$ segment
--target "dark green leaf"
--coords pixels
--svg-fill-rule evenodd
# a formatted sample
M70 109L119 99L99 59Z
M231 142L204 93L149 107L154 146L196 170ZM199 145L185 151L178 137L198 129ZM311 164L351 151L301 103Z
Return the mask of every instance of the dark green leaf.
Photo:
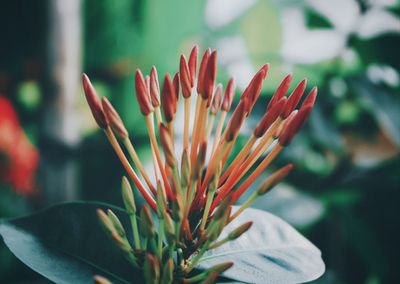
M93 283L93 275L98 274L106 277L115 283L129 283L134 279L140 282L141 276L124 258L120 252L113 244L101 227L97 219L96 208L106 209L112 207L101 203L91 203L77 202L57 205L44 210L36 214L18 219L4 220L0 223L0 234L8 247L21 261L34 270L49 279L57 283ZM127 217L121 209L113 208L113 211L117 214L127 229L129 229Z
M241 237L207 253L200 264L200 268L208 268L218 263L226 261L233 261L234 265L231 269L227 270L223 275L234 280L249 283L272 283L276 284L297 283L301 283L313 280L322 275L325 270L325 266L321 256L321 252L310 242L287 223L275 216L267 212L255 209L247 209L237 218L227 226L221 236L221 238L225 236L236 227L247 221L253 221L254 223L251 229Z

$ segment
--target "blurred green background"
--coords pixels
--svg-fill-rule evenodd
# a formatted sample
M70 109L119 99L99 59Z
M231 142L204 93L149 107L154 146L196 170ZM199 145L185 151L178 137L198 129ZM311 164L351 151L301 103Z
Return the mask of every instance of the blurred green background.
M247 135L262 116L266 102L285 75L292 71L295 82L308 77L309 90L315 84L319 89L319 96L313 113L305 128L274 164L275 168L290 161L294 163L295 169L284 183L256 203L256 207L272 212L292 224L321 249L327 268L325 275L315 283L396 283L400 280L399 259L400 221L399 217L400 183L400 56L400 2L395 0L308 0L189 0L119 0L66 0L42 1L17 0L0 2L0 217L21 216L57 202L75 199L98 200L120 205L119 184L123 170L103 134L96 127L86 104L80 84L81 72L87 72L100 94L108 97L119 111L133 137L133 142L143 160L148 160L150 155L145 128L134 96L133 75L137 67L148 73L152 65L156 65L160 74L177 71L180 53L188 54L193 44L199 44L201 53L208 47L218 49L219 81L225 84L231 76L236 79L239 90L243 90L254 72L266 62L270 63L270 71L260 101L243 131ZM0 283L47 283L20 262L0 243Z

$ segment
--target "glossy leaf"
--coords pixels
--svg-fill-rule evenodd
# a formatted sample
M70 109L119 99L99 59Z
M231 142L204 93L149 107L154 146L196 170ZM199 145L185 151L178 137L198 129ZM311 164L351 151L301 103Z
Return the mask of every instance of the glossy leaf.
M96 213L96 208L111 208L120 218L123 223L127 224L126 214L120 209L100 203L91 203L78 202L57 205L44 210L36 214L21 218L0 221L0 233L6 245L14 254L18 258L28 266L45 277L57 283L93 283L93 275L97 274L107 277L114 283L128 283L141 278L140 274L126 261L121 253L113 244L99 224ZM126 229L130 227L125 224Z
M244 222L252 220L254 223L251 229L241 237L207 253L200 264L200 268L207 268L219 263L226 261L234 261L234 266L228 270L222 275L231 279L248 283L272 283L276 284L283 283L302 283L313 280L322 275L325 270L325 266L319 250L286 222L267 212L255 209L247 209L237 218L228 225L221 235L222 238L235 228Z

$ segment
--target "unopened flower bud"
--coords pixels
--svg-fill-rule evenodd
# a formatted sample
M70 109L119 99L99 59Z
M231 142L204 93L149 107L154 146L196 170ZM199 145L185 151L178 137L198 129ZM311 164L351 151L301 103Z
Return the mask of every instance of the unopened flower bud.
M181 198L176 197L173 202L172 207L172 215L173 219L177 222L181 222L183 218L184 208Z
M163 192L161 183L157 183L157 197L156 195L157 201L157 215L159 219L163 219L164 217L164 212L166 209L166 203Z
M288 74L282 81L276 90L271 99L267 107L267 111L275 105L281 98L285 96L290 86L290 84L292 80L292 75L290 74Z
M200 284L212 284L216 283L219 276L219 273L215 272L211 272Z
M94 118L99 127L103 129L107 128L109 124L108 120L104 112L99 98L96 91L90 81L87 75L83 73L82 78L83 83L83 87L85 94L85 96Z
M144 266L144 272L145 280L147 284L157 284L159 283L160 273L159 261L158 261L157 257L151 254L147 253L145 257Z
M243 234L249 230L253 223L252 220L241 225L228 234L228 238L230 241L234 240L238 238Z
M168 165L172 168L174 168L177 164L176 158L175 157L174 148L171 137L170 138L170 133L168 129L165 125L161 123L159 127L159 135L161 144L164 150L165 158Z
M295 109L301 98L305 90L307 84L307 80L305 79L303 79L293 91L289 97L285 105L285 108L281 115L284 118L288 117L293 110Z
M173 283L174 262L172 258L169 258L167 262L164 265L162 273L162 279L161 284L168 284Z
M105 212L103 210L99 209L97 209L97 214L102 226L110 233L115 232L116 230L112 222Z
M124 229L122 224L118 218L112 210L108 209L107 212L107 214L109 218L113 224L114 227L116 231L121 237L125 237L126 233Z
M99 275L95 275L93 278L95 284L112 284L112 282L108 280L108 279L104 277Z
M184 149L182 154L181 169L181 183L183 188L186 188L189 182L190 176L190 163L188 154L187 149Z
M191 80L191 87L193 88L196 78L197 61L198 53L198 47L199 46L195 45L192 50L190 54L188 62L188 66L190 74Z
M158 78L157 69L153 66L150 73L150 92L151 100L153 107L157 107L160 106L160 90Z
M178 71L174 76L173 80L174 92L176 99L178 102L180 91L180 74Z
M304 125L310 114L312 110L312 106L311 105L307 105L307 106L301 108L297 114L295 116L286 126L279 137L279 142L282 146L286 146L290 144L292 140L297 133Z
M221 107L222 110L226 112L227 112L230 110L233 100L235 93L235 83L233 79L230 79L227 85L224 95L223 101Z
M205 52L202 58L202 62L201 60L199 71L197 85L197 93L199 94L203 94L204 92L204 81L207 68L208 61L210 57L211 53L211 51L208 47Z
M211 272L217 272L215 273L221 274L233 266L234 263L232 262L224 262L211 267L207 270Z
M155 229L153 219L150 211L147 205L143 205L142 209L141 210L141 232L143 235L144 236L148 238L153 238L155 235Z
M286 177L293 168L293 164L288 164L275 172L270 176L263 182L262 183L257 190L257 194L261 196L265 194L271 189L278 183Z
M265 133L272 124L279 116L282 112L286 103L287 99L286 97L282 97L277 103L273 105L273 107L266 111L266 114L265 114L260 122L254 130L253 135L258 138L265 134Z
M174 222L168 212L164 211L164 224L165 236L167 241L170 245L175 243L176 239L175 233L175 229Z
M191 96L192 86L191 80L191 76L188 65L186 59L184 55L181 55L180 60L180 76L182 88L182 91L183 97L187 98Z
M233 141L237 136L239 132L241 126L246 116L246 111L248 108L249 103L249 99L245 96L239 103L239 104L235 110L227 126L225 138L227 142Z
M218 84L215 90L211 105L210 112L211 114L216 115L220 107L222 100L222 85L220 84Z
M128 132L121 118L117 112L106 97L102 97L101 102L102 102L102 106L109 123L114 131L123 139L128 137Z
M128 180L124 175L122 178L122 194L123 200L125 207L129 214L134 215L136 212L136 206L132 189Z
M135 75L135 81L136 95L139 106L143 115L147 116L150 113L154 111L153 105L152 105L149 91L142 73L139 69L137 69Z
M207 149L207 145L206 143L202 143L200 146L200 149L198 154L194 165L192 171L193 180L196 181L200 179L202 175L203 166L205 161Z
M206 72L205 72L203 84L204 84L203 89L203 93L201 93L202 96L204 100L208 100L207 107L210 104L212 96L216 78L217 67L217 63L216 59L217 53L216 51L213 51L210 56L208 60L207 65Z
M170 122L174 119L177 108L177 99L175 94L175 90L169 74L167 73L164 78L161 97L162 95L162 104L161 104L166 122Z

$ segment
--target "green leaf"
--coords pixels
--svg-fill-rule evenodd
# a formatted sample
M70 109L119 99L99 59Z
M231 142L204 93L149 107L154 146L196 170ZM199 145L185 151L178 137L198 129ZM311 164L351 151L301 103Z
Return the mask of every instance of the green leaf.
M103 203L94 203L74 202L54 206L29 216L16 219L2 220L0 224L0 233L6 245L14 254L18 258L28 266L45 277L57 283L93 283L93 275L98 274L108 278L114 283L129 283L134 279L140 282L141 274L132 267L108 237L101 227L97 218L96 208L106 209L111 208L119 217L130 234L127 216L123 210Z
M254 222L252 228L238 239L230 242L216 249L209 251L202 260L200 264L200 268L208 268L216 264L227 261L234 261L234 266L222 275L234 280L249 283L272 283L276 284L297 283L302 283L313 280L321 276L326 269L319 250L292 227L281 219L267 212L255 209L246 209L243 213L228 225L221 234L221 238L225 237L232 230L245 222L250 221ZM233 211L238 210L236 206Z

